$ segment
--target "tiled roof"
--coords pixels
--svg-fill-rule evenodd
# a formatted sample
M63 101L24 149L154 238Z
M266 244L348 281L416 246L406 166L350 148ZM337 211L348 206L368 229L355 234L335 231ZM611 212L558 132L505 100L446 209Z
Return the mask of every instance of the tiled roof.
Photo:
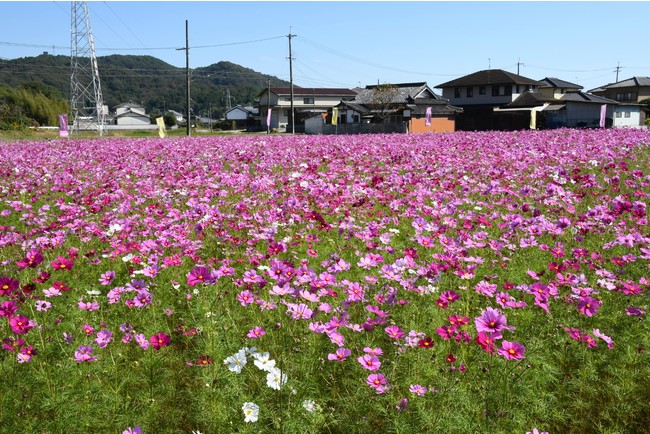
M584 102L588 102L604 104L613 104L617 105L620 104L616 101L606 98L579 91L565 93L560 99L561 101Z
M542 83L538 81L499 69L492 69L490 70L483 70L435 86L437 88L490 85L503 84L516 84L541 85Z
M551 77L547 77L539 81L544 84L539 87L546 88L570 88L583 89L583 86L555 78Z
M421 82L417 83L412 83L390 84L396 91L391 103L400 104L409 103L422 98L416 98L425 91L429 92L433 98L424 98L428 100L431 99L437 100L439 98L428 86L425 82ZM370 85L358 93L353 102L363 104L373 103L375 89L379 86L375 85Z
M544 96L538 93L528 91L523 93L512 102L504 106L506 108L521 108L542 106L544 103L558 101L554 98Z
M650 77L633 77L628 79L614 83L607 84L596 89L593 89L589 92L598 91L603 91L607 89L615 88L636 87L650 87Z

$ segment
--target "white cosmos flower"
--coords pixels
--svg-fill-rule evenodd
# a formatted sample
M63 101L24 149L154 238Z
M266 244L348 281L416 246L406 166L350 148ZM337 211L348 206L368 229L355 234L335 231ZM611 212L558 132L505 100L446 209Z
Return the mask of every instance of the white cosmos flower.
M257 422L259 414L259 406L251 402L245 402L242 407L243 412L245 417L244 421L247 423L252 421L252 423Z
M255 359L254 364L261 370L269 372L275 367L275 360L270 359L269 351L262 353L257 353L253 356Z
M302 406L305 410L311 413L321 409L320 408L317 404L316 404L314 400L308 399L304 401L303 400Z
M229 370L238 374L241 373L243 366L245 366L247 362L245 354L240 351L234 355L228 357L224 360L224 364L228 365Z
M267 375L267 386L271 388L279 391L282 385L286 384L287 380L287 376L281 370L277 368L272 368Z

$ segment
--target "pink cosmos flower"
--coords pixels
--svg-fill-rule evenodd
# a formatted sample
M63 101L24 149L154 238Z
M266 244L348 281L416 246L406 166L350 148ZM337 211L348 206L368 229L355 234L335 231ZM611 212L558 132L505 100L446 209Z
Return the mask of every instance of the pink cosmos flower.
M390 325L392 326L387 327L384 329L385 331L391 339L400 339L406 336L405 335L405 334L401 328L395 325Z
M101 284L101 285L106 286L111 284L115 277L115 272L111 270L109 270L102 274L99 280Z
M246 290L245 290L241 292L240 292L237 297L238 302L243 306L246 306L254 302L254 296L250 291Z
M418 384L414 384L409 386L409 390L410 392L415 394L418 396L424 396L427 391L427 387Z
M376 371L380 369L381 363L376 355L365 354L356 360L361 364L363 368L372 371Z
M339 348L334 352L336 353L332 353L328 354L328 360L337 361L341 362L345 360L346 360L347 357L351 355L351 350L350 350L346 348Z
M14 316L19 307L16 301L10 300L12 301L4 301L0 303L0 317L5 317L8 319L12 319Z
M100 348L104 348L112 341L113 337L113 333L109 330L103 329L98 332L97 335L96 340L95 338L94 343L98 345Z
M595 337L597 337L605 341L606 342L609 349L612 349L614 345L613 342L612 338L602 333L601 333L599 329L593 329L592 331Z
M364 347L363 351L367 354L374 355L378 356L383 354L383 350L380 348L378 348Z
M248 332L247 337L253 339L260 338L260 337L265 335L266 333L264 328L262 327L256 326Z
M74 357L75 362L79 363L86 362L91 362L97 360L97 356L92 356L93 351L94 351L92 347L83 345L76 350L74 354L75 358Z
M507 360L511 360L522 359L526 357L524 355L525 351L525 347L517 342L510 342L504 340L502 343L502 348L497 349L497 353L502 356L506 357Z
M367 378L366 382L371 388L375 389L377 394L382 394L386 392L389 388L388 381L384 375L380 373L376 373L374 374L370 374Z

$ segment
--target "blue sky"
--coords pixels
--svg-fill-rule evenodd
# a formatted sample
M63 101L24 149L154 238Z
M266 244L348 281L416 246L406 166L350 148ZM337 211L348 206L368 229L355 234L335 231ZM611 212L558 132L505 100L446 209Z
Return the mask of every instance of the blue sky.
M426 81L431 87L482 69L498 68L517 73L518 61L520 75L535 79L555 77L582 85L587 90L616 81L616 67L620 64L619 81L634 76L650 76L650 58L647 54L647 19L650 15L650 2L405 2L347 1L307 2L300 1L177 2L90 1L90 19L98 56L113 54L147 54L179 67L185 67L185 52L175 50L185 46L185 19L189 22L190 68L200 67L226 60L263 73L289 80L288 33L292 34L294 84L305 87L352 87L370 84ZM9 59L37 55L45 51L55 54L70 55L70 2L0 2L0 58Z

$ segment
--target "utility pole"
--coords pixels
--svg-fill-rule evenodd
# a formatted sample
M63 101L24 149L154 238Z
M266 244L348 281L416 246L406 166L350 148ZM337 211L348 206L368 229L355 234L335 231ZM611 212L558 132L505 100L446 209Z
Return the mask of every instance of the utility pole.
M517 68L517 75L520 75L520 65L523 66L524 66L526 65L522 63L521 64L520 59L518 59Z
M616 74L616 82L620 81L619 80L619 72L622 68L620 66L620 62L621 61L617 62L617 66L615 70Z
M293 85L292 64L292 52L291 41L293 36L298 36L291 34L291 26L290 28L290 32L288 36L289 40L289 51L290 73L290 106L291 124L292 134L295 134L295 126L294 105L294 89Z
M189 57L189 29L188 20L186 20L186 44L185 48L180 48L176 50L185 50L186 54L186 99L187 109L186 113L187 121L186 134L188 137L191 136L191 126L190 103L190 80Z
M226 109L227 111L231 109L232 108L231 103L231 97L229 88L227 88L226 91Z

